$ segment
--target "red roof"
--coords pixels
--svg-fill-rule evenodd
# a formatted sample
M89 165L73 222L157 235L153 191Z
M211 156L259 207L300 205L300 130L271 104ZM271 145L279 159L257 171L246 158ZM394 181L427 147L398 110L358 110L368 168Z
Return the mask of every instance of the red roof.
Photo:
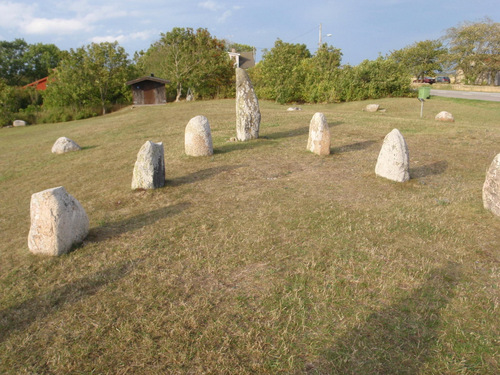
M46 77L41 79L24 86L22 87L24 88L31 87L35 87L36 90L46 90L48 77Z

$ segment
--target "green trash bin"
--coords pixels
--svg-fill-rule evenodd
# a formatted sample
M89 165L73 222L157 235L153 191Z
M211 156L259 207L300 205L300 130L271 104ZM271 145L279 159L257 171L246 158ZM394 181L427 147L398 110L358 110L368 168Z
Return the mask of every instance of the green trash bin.
M430 98L430 92L431 88L428 86L423 86L418 89L418 98L421 99L426 99Z

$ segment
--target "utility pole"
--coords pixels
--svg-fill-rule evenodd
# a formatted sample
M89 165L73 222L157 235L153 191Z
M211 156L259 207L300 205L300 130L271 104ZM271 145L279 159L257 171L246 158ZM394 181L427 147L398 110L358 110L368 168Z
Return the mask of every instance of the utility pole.
M319 27L319 37L318 48L321 48L322 42L322 25L320 22Z
M320 22L319 27L319 34L318 49L320 49L322 45L322 35L323 37L322 30L322 25ZM329 33L329 34L324 35L327 37L331 37L333 35Z

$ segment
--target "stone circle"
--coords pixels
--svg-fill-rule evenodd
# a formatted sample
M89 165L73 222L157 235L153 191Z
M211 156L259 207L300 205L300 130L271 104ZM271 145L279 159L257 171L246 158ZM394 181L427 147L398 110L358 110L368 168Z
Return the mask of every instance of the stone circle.
M380 106L379 104L370 104L365 107L365 111L370 112L377 112L379 110Z
M80 202L68 193L65 188L61 186L36 193L31 196L30 211L31 221L31 225L28 237L28 247L32 253L57 256L67 253L74 245L83 241L88 234L89 230L89 220L87 215Z
M27 125L26 121L22 120L14 120L13 122L13 126L16 127L20 127L25 126Z
M312 152L319 155L329 155L330 151L331 139L329 127L326 119L323 113L317 113L314 114L310 122L309 129L309 136L308 140L307 149Z
M442 111L436 115L435 118L436 121L447 122L453 122L455 121L453 115L450 113L446 111Z
M210 125L208 119L204 116L196 116L189 121L185 129L185 153L190 156L208 156L213 155L213 148Z
M493 160L491 164L486 173L486 177L483 186L482 195L484 208L491 211L494 215L500 216L500 154L497 154Z
M70 139L66 137L61 137L57 139L52 148L52 153L61 154L68 152L76 151L80 151L82 149L81 148L77 143Z
M253 86L247 73L243 68L236 68L236 127L237 139L240 141L246 141L258 138L261 118L261 115L258 100L254 90Z
M410 180L409 167L409 152L408 147L404 138L398 129L394 129L389 133L387 134L385 138L377 160L375 171L376 175L398 182L404 182Z
M132 189L153 189L163 187L165 184L165 173L164 148L162 142L154 143L148 140L140 149L137 155L137 159L134 167L132 183L131 185Z

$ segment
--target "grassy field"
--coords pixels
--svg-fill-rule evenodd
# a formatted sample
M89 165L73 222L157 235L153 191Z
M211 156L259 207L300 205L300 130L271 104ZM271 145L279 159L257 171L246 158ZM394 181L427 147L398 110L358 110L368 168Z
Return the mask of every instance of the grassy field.
M262 122L260 139L244 143L226 142L235 135L234 100L182 103L127 109L103 117L79 121L0 130L0 258L0 374L491 374L500 372L499 284L500 280L500 218L483 209L481 192L486 170L500 149L500 103L461 101L435 97L425 102L424 119L420 119L420 103L415 99L373 100L388 111L380 113L362 112L366 102L303 106L303 111L287 112L285 106L261 101ZM69 254L55 258L31 255L27 246L30 195L60 185L81 202L90 218L91 231L84 243ZM374 168L384 136L394 128L401 130L410 149L411 181L402 184L375 177ZM131 191L130 185L137 152L146 140L164 142L167 186L153 191ZM184 129L190 118L203 114L210 120L215 156L195 159L184 155ZM324 112L332 135L332 154L323 158L306 151L309 122L315 112ZM59 136L70 137L84 150L57 156L49 151ZM455 124L436 123L433 117L443 109L454 114Z

